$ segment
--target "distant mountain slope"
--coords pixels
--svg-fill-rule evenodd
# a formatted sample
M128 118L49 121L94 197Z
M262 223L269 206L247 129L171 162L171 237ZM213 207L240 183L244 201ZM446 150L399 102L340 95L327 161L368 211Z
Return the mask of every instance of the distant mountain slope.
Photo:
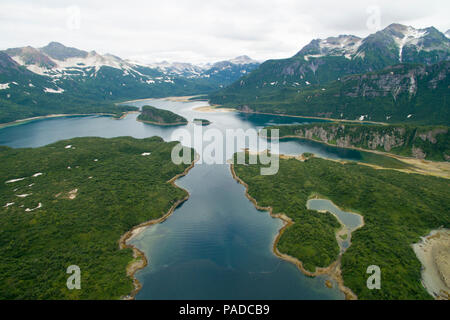
M86 58L88 54L88 52L74 48L70 47L67 47L57 42L51 42L46 46L41 48L40 51L41 51L45 54L54 59L62 61L71 58Z
M402 86L408 86L410 79L424 80L425 75L418 74L411 79L407 70L414 64L432 65L450 59L450 40L443 34L434 28L416 29L398 24L393 24L384 29L363 39L352 35L345 35L312 41L291 58L279 60L269 60L260 65L258 69L243 77L226 88L210 94L212 103L247 106L254 111L322 116L331 115L339 118L354 119L367 114L372 120L383 121L403 121L408 114L413 114L414 105L406 106L418 99L426 91L430 94L440 93L444 94L436 100L446 102L448 88L441 82L439 89L432 87L420 90L414 99L397 99L398 94L403 92ZM373 109L367 110L367 106L360 106L360 110L352 107L342 108L342 96L351 95L347 87L341 87L342 95L326 93L328 101L322 101L328 107L312 105L309 99L318 100L308 96L322 95L321 91L336 89L342 85L348 86L352 78L348 78L340 85L331 83L342 79L347 75L377 72L400 63L408 63L404 70L399 66L396 70L401 73L405 71L398 83L393 79L383 86L383 92L394 92L389 101L386 94L381 94L379 103L387 103L388 107L375 105ZM361 103L362 101L351 98L346 104ZM400 102L403 110L393 110ZM447 70L439 76L447 79ZM377 109L386 109L383 116ZM446 69L445 65L439 64L437 68ZM374 74L360 78L366 80ZM425 114L426 119L430 119L431 114ZM367 100L373 99L361 94ZM439 111L443 106L435 106ZM427 102L421 100L420 105ZM416 116L414 120L422 120ZM448 118L440 121L447 122ZM409 84L413 88L416 84ZM309 101L302 101L306 97ZM403 114L407 110L411 113ZM430 103L435 98L431 97Z
M357 75L349 75L323 86L313 85L302 90L295 88L288 88L263 96L256 96L262 93L255 90L252 96L239 94L223 96L217 95L212 98L212 103L233 105L244 111L333 118L338 119L358 120L386 122L407 122L450 125L450 82L449 77L450 61L444 61L430 66L418 64L400 64L388 67L381 71Z
M114 68L122 71L124 76L130 75L135 78L137 82L145 82L147 87L165 83L172 83L180 79L203 79L212 89L229 84L237 79L242 75L256 68L259 63L247 57L240 57L226 61L199 66L188 63L171 63L165 62L146 65L141 63L132 62L110 54L101 55L94 51L89 52L65 46L56 42L51 42L47 46L37 49L32 47L14 48L8 49L4 52L12 57L17 63L24 66L31 71L38 74L60 79L77 79L81 77L88 77L95 78L100 69L106 67Z
M272 92L287 87L303 88L313 84L325 84L346 75L380 70L388 66L403 62L433 64L450 58L450 40L443 34L434 28L418 29L397 24L393 24L384 29L363 39L352 35L342 35L321 40L317 39L312 41L291 58L278 60L269 60L265 62L256 70L233 84L221 93L225 95L230 92L251 92L257 89L262 92Z
M52 42L43 48L24 47L8 49L0 53L0 123L52 113L90 113L95 111L113 113L113 102L133 99L207 93L225 86L235 81L243 74L255 69L260 64L248 58L239 58L200 67L189 64L177 63L151 66L125 60L110 54L101 55L94 51L90 52L68 47L56 42Z

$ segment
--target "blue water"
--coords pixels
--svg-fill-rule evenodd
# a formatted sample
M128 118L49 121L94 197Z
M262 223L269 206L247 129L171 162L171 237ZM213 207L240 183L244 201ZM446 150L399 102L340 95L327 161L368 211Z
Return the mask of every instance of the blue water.
M150 264L136 274L143 287L136 298L141 299L343 299L344 295L335 288L329 289L324 284L326 277L309 278L305 276L292 264L277 258L272 251L273 240L282 226L281 220L270 217L269 213L256 210L252 203L245 197L244 188L233 179L228 164L196 164L189 174L176 182L188 191L191 197L164 222L150 227L131 240L145 253ZM106 116L67 117L39 120L20 125L0 129L0 144L18 148L42 146L63 139L86 136L115 137L119 136L148 137L158 135L168 142L173 132L181 127L163 127L136 122L137 114L130 114L124 119L116 120ZM307 123L312 119L290 118L265 115L230 113L209 113L193 111L194 107L205 106L206 102L174 102L163 100L150 100L131 103L136 106L149 105L174 111L190 120L197 118L208 119L213 123L203 129L216 129L224 133L226 129L259 129L272 124ZM311 152L328 158L358 160L362 157L358 151L336 148L313 142L294 139L281 141L279 145L280 153L295 154ZM182 127L192 133L195 125L191 123Z

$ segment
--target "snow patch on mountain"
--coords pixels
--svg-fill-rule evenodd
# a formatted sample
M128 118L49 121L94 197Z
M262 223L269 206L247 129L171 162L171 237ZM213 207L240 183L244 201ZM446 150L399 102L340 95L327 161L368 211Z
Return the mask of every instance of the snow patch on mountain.
M0 82L0 90L4 90L9 88L9 83L1 84Z
M403 48L407 45L413 45L417 46L419 44L419 40L424 37L427 33L427 31L425 30L420 29L416 29L410 26L408 26L402 29L401 31L401 35L402 33L403 37L399 37L394 35L393 37L396 43L399 48L399 61L402 62L402 58ZM421 49L420 47L419 50Z
M348 59L352 59L353 55L355 55L362 42L361 38L351 35L341 35L337 37L329 37L325 39L318 39L314 40L308 45L300 51L300 54L303 54L305 60L307 61L311 58L318 58L326 56L343 56Z
M65 90L61 88L55 89L57 90L50 88L44 88L44 92L49 93L55 93L60 94L64 92Z
M257 61L252 59L246 55L243 55L229 60L227 60L231 63L240 65L251 64L260 63Z

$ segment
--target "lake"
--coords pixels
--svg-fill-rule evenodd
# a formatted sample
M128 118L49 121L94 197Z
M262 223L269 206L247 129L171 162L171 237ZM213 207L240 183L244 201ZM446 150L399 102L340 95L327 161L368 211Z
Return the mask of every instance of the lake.
M149 227L130 241L146 254L149 265L135 274L143 286L136 299L343 299L344 295L334 285L331 290L323 284L329 278L324 276L313 278L306 277L292 264L276 257L272 251L273 241L282 225L281 220L272 218L266 211L258 211L246 197L244 187L233 180L228 164L197 164L187 175L177 180L177 185L186 189L190 194L189 200L183 204L163 223ZM18 148L43 146L59 140L87 136L113 137L128 136L139 138L158 136L169 142L173 132L180 127L161 127L136 121L137 114L131 114L119 121L107 116L91 116L42 119L19 125L0 129L0 144ZM151 105L176 112L191 121L195 118L207 119L213 123L203 129L216 129L223 133L228 129L260 129L267 125L299 123L308 123L318 120L228 112L196 112L194 108L207 105L207 102L176 102L159 99L128 103L136 106ZM279 153L289 154L314 153L320 156L335 159L362 160L360 151L339 148L309 141L293 139L279 141ZM191 123L181 127L192 133L195 125Z

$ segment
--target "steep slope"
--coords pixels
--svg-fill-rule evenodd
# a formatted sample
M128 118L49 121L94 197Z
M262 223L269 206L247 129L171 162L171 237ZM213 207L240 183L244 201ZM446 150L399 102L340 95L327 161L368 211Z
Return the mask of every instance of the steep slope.
M212 99L213 103L226 104L228 100L238 101L238 108L244 111L253 112L260 112L341 119L367 121L394 122L407 122L450 125L449 86L449 75L450 61L444 61L437 64L429 66L418 64L400 64L388 67L381 71L357 75L350 75L323 86L316 85L300 90L293 88L287 88L265 96L255 96L250 97L246 95L222 96L217 96ZM235 106L233 102L229 104Z
M313 85L324 85L350 74L358 74L376 71L402 62L432 64L450 59L450 40L443 34L434 28L418 29L398 24L392 24L384 29L363 39L352 35L342 35L321 40L317 39L312 41L295 55L291 58L278 60L269 60L264 63L256 70L224 89L210 95L211 100L216 103L235 103L252 102L257 99L273 95L282 95L283 91L292 89L303 90Z
M296 137L314 140L346 148L360 148L392 153L404 156L437 161L450 161L450 130L448 127L430 126L390 125L381 125L346 123L325 122L323 123L315 123L303 125L289 125L268 127L267 129L279 129L279 133L280 137Z
M113 103L131 99L207 93L230 84L248 71L255 69L259 65L249 59L236 60L219 69L215 64L202 67L182 63L152 66L131 62L110 54L101 55L94 51L89 52L65 46L56 42L52 42L46 46L38 49L30 47L8 49L0 54L0 123L52 113L83 113L100 112L115 113L115 109L121 112L123 107L113 109Z
M71 58L86 58L88 54L88 52L74 48L65 46L60 43L56 42L50 42L47 46L40 48L40 52L41 51L50 57L54 59L62 61Z

